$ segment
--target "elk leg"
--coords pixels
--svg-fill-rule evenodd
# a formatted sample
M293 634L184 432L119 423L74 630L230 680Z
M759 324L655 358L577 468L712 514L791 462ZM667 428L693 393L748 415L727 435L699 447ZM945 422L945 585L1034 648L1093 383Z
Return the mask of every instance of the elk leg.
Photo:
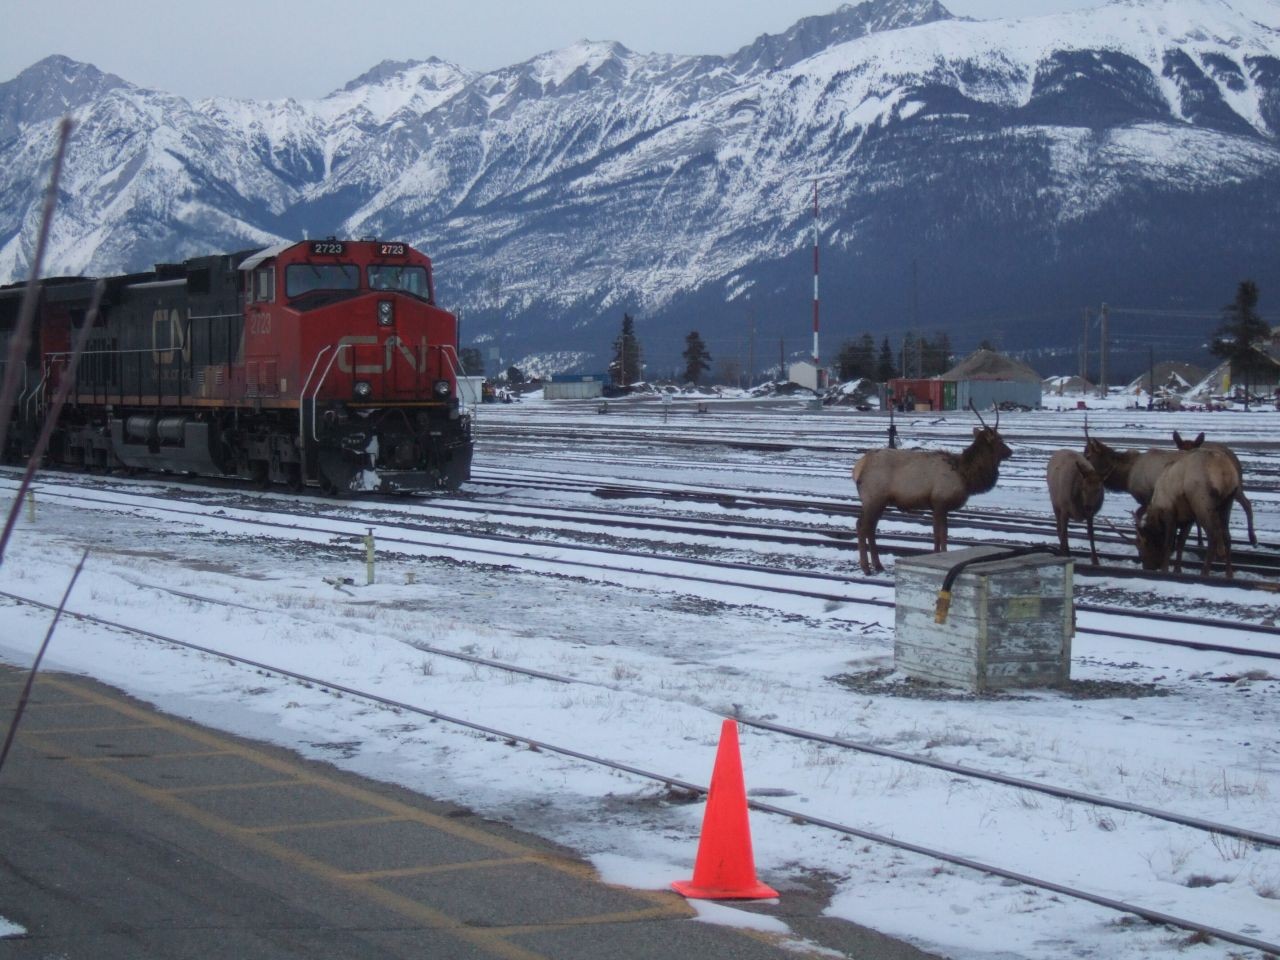
M1231 501L1228 501L1219 508L1217 517L1218 535L1216 542L1220 549L1223 558L1225 570L1225 577L1229 579L1233 578L1233 571L1231 559L1231 539L1229 525L1229 518L1231 507ZM1209 556L1206 557L1206 576L1208 571L1207 566L1208 561L1216 551L1211 550ZM1214 543L1213 537L1210 544Z
M1061 554L1065 557L1069 557L1070 553L1068 543L1068 519L1065 513L1059 511L1055 506L1054 510L1056 527L1060 545Z
M1246 517L1248 537L1251 545L1256 546L1258 542L1256 535L1254 526L1252 506L1250 501L1244 492L1242 487L1238 487L1235 495L1235 499L1240 505Z
M884 572L878 554L878 546L876 540L876 530L883 508L870 507L864 502L857 526L859 553L859 562L864 575L870 575L872 571L872 561L877 572Z
M947 515L945 511L934 510L933 515L933 547L935 552L946 552L947 548Z
M1094 535L1094 518L1090 515L1086 520L1087 533L1090 545L1091 561L1093 566L1098 566L1099 564Z
M1187 522L1176 527L1176 557L1174 567L1174 573L1181 573L1183 556L1185 545L1190 532L1191 522Z

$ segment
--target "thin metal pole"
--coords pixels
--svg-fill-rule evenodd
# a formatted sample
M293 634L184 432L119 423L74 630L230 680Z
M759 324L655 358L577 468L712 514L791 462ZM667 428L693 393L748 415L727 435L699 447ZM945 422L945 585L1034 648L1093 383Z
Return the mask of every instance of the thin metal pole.
M31 328L40 292L39 279L57 195L66 147L73 125L71 118L64 118L60 125L49 185L45 197L41 221L31 264L30 278L21 303L19 316L12 333L3 382L0 386L0 455L6 448L8 429L14 401L18 389L19 369L25 365L24 355L28 348Z
M38 669L71 593L86 561L90 551L86 549L83 553L55 613L33 663L22 691L2 749L0 749L0 770L2 770L16 735L17 729L24 712Z

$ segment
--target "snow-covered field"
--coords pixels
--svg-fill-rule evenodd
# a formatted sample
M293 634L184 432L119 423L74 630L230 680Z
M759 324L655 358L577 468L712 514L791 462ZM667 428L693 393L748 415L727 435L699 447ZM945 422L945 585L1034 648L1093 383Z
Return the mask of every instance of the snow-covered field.
M710 775L722 716L740 714L1275 834L1280 793L1280 669L1273 661L1077 636L1072 679L1110 685L1114 695L1079 699L1054 690L985 698L907 696L893 685L850 682L893 666L892 609L802 599L637 573L565 572L519 554L483 563L444 533L430 544L380 551L375 585L365 586L362 528L431 516L410 502L327 509L334 531L322 534L248 527L214 503L181 519L155 512L164 483L139 478L114 506L65 500L66 480L43 477L34 522L24 515L0 570L0 590L56 603L83 549L91 552L68 607L519 734L705 785ZM702 810L649 781L469 732L67 617L58 626L44 667L92 675L177 714L461 803L581 850L609 881L657 889L691 874ZM1273 942L1280 942L1280 851L1130 813L1098 808L743 727L740 732L748 791L772 803ZM832 883L829 912L956 958L1224 958L1261 955L1023 885L758 813L751 818L758 872L782 893ZM717 468L729 459L754 488L852 497L847 456L817 457L802 474L782 452L685 450L689 482L728 482ZM1276 444L1280 414L1154 415L1091 410L1090 431L1166 441L1170 429ZM1048 511L1031 445L1017 439L1045 429L1078 448L1076 411L1007 415L1001 426L1024 462L971 507ZM652 430L653 463L598 464L572 438L540 452L541 467L559 462L566 473L673 478L657 405L615 403L598 428ZM522 469L530 459L484 439L484 429L563 417L582 436L593 427L585 407L526 402L483 411L476 469ZM745 403L722 415L782 441L816 425L835 433L867 422L846 411L815 414L798 402L757 416ZM46 611L1 601L0 659L28 665L49 624ZM423 650L426 645L571 677L573 685L520 676ZM1280 544L1280 495L1260 491L1253 498L1262 544ZM572 505L573 496L485 487L475 497L498 508L518 500ZM955 415L927 423L930 441L958 446L973 422ZM1266 619L1257 595L1227 588L1213 597ZM1245 466L1280 462L1275 449L1244 454ZM12 474L0 478L0 506L12 501ZM1112 496L1107 508L1119 522L1128 508ZM740 910L717 906L707 916L730 919ZM1152 588L1171 607L1184 598Z

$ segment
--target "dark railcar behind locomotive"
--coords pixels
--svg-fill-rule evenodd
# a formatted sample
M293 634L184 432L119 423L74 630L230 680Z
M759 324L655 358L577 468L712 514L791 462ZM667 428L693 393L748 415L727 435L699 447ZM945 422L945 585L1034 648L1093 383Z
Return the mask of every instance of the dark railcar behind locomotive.
M76 467L154 469L240 477L299 488L311 481L326 490L401 491L456 487L469 478L472 443L469 420L459 405L456 317L435 305L430 260L404 243L329 239L157 265L154 272L107 278L105 298L48 455L50 463ZM44 283L5 456L14 459L28 452L86 314L95 281L64 277ZM7 345L15 324L24 285L0 288L0 339Z

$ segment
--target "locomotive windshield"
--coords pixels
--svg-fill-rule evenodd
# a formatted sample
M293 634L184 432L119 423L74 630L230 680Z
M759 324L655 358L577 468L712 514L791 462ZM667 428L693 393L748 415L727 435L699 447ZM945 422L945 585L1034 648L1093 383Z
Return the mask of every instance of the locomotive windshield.
M359 286L359 270L356 265L345 263L337 264L331 263L319 264L306 263L288 265L286 272L286 294L290 299L313 291L356 290Z
M425 268L421 266L393 265L370 265L368 269L368 282L371 290L392 290L407 293L425 299L430 299L427 273Z

